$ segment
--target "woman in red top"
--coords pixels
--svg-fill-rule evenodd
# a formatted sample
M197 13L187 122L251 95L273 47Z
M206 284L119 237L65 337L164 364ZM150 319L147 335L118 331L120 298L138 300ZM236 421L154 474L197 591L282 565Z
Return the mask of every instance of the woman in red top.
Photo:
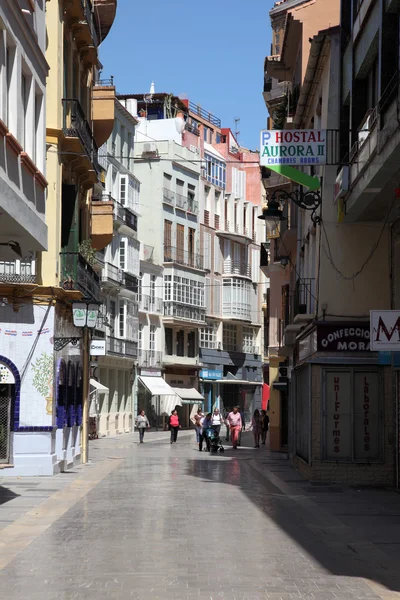
M178 415L177 410L173 410L169 420L170 431L171 433L171 438L170 442L171 444L176 443L178 434L178 431L180 427L179 419Z

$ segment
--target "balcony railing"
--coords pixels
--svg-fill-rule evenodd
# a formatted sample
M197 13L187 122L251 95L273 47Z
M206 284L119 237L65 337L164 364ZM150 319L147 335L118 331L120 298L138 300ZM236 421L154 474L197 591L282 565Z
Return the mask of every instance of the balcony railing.
M113 284L118 286L123 284L124 274L123 276L123 271L116 266L109 262L105 262L103 268L101 272L101 276L102 282L109 282Z
M185 266L203 270L203 256L196 253L188 252L176 247L170 246L166 246L164 249L164 262L171 263L177 263Z
M198 214L198 202L194 199L196 198L188 197L187 200L187 212L189 212L193 214Z
M98 160L98 149L95 140L94 140L91 128L88 123L80 103L78 99L62 99L64 115L63 128L63 132L66 137L70 137L79 138L84 148L86 154L92 163L96 171L99 173L101 169Z
M242 352L244 353L256 355L259 355L259 346L254 345L250 344L243 344L242 348Z
M138 346L137 342L129 340L112 337L107 337L107 354L120 355L132 358L137 358L138 354Z
M314 292L315 288L315 278L305 278L297 281L295 290L290 290L289 286L284 286L283 297L283 329L294 322L295 317L298 315L310 315L314 314L315 306L315 296Z
M205 120L219 128L221 127L221 120L209 112L205 111L201 106L189 101L189 109L191 112L196 114Z
M94 17L93 6L91 0L81 0L82 5L84 10L85 19L87 23L90 30L93 41L96 47L99 45L99 42L96 30L94 24Z
M138 357L138 363L140 367L162 367L162 354L160 351L150 350L144 350L140 349Z
M186 121L185 124L185 129L190 132L198 136L200 135L200 132L198 127L196 123L192 123L188 121Z
M176 207L182 209L182 210L186 210L187 204L187 197L179 193L176 193L175 196L175 201Z
M152 313L161 314L163 309L163 299L161 298L153 297L149 295L143 295L142 293L139 305L140 310L144 312Z
M87 298L95 300L99 300L100 296L100 281L99 276L79 252L60 252L61 274L61 286L66 290L78 290Z
M20 261L0 261L0 283L19 283L32 284L37 283L37 277L35 273L35 261L24 262Z
M251 277L251 266L243 262L236 262L228 259L224 261L223 268L223 274L230 275L239 275L249 277Z
M167 188L164 187L163 190L163 202L172 205L174 205L175 199L175 193L171 190Z
M164 302L164 316L171 317L188 321L198 322L205 323L206 310L205 308L188 306L181 305L174 302Z

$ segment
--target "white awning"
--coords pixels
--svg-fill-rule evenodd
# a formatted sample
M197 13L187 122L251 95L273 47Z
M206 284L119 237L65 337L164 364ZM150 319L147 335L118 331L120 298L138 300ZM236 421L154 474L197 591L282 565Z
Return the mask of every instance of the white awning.
M94 379L90 379L90 384L98 394L108 394L109 392L109 388L103 385L96 380Z
M220 153L210 144L206 142L204 142L204 151L215 156L215 157L224 162L226 162L226 160L224 156Z
M181 399L184 404L196 404L196 403L200 404L204 402L204 397L194 388L172 388L176 395Z
M182 401L180 397L175 394L167 395L160 396L160 407L159 407L161 415L166 415L169 417L174 409L178 406L182 406Z
M166 396L175 395L174 389L160 376L153 377L143 376L139 376L139 380L146 388L152 396Z
M215 380L211 382L213 383L228 384L237 384L245 386L245 385L250 386L261 386L264 384L261 382L254 382L245 380L233 379L221 379L219 380Z

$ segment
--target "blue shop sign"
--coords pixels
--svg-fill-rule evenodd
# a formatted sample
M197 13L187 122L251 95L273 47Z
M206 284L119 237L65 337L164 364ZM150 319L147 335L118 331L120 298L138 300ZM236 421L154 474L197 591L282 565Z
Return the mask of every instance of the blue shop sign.
M221 379L223 378L223 374L222 370L221 370L204 369L200 371L200 377L201 379L210 380L216 380Z

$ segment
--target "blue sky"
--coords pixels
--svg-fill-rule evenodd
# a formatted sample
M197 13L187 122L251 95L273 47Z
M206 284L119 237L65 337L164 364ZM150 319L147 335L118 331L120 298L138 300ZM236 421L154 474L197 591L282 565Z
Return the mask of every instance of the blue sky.
M184 95L221 119L223 126L235 129L234 119L240 116L240 143L252 149L259 147L259 131L266 126L267 111L262 97L264 57L270 53L270 23L268 13L273 4L272 0L251 0L247 3L242 0L205 0L198 2L171 3L164 0L154 0L150 3L131 0L118 0L117 16L109 35L100 47L100 59L104 67L102 77L114 75L118 93L147 93L154 79L156 92L165 92Z

